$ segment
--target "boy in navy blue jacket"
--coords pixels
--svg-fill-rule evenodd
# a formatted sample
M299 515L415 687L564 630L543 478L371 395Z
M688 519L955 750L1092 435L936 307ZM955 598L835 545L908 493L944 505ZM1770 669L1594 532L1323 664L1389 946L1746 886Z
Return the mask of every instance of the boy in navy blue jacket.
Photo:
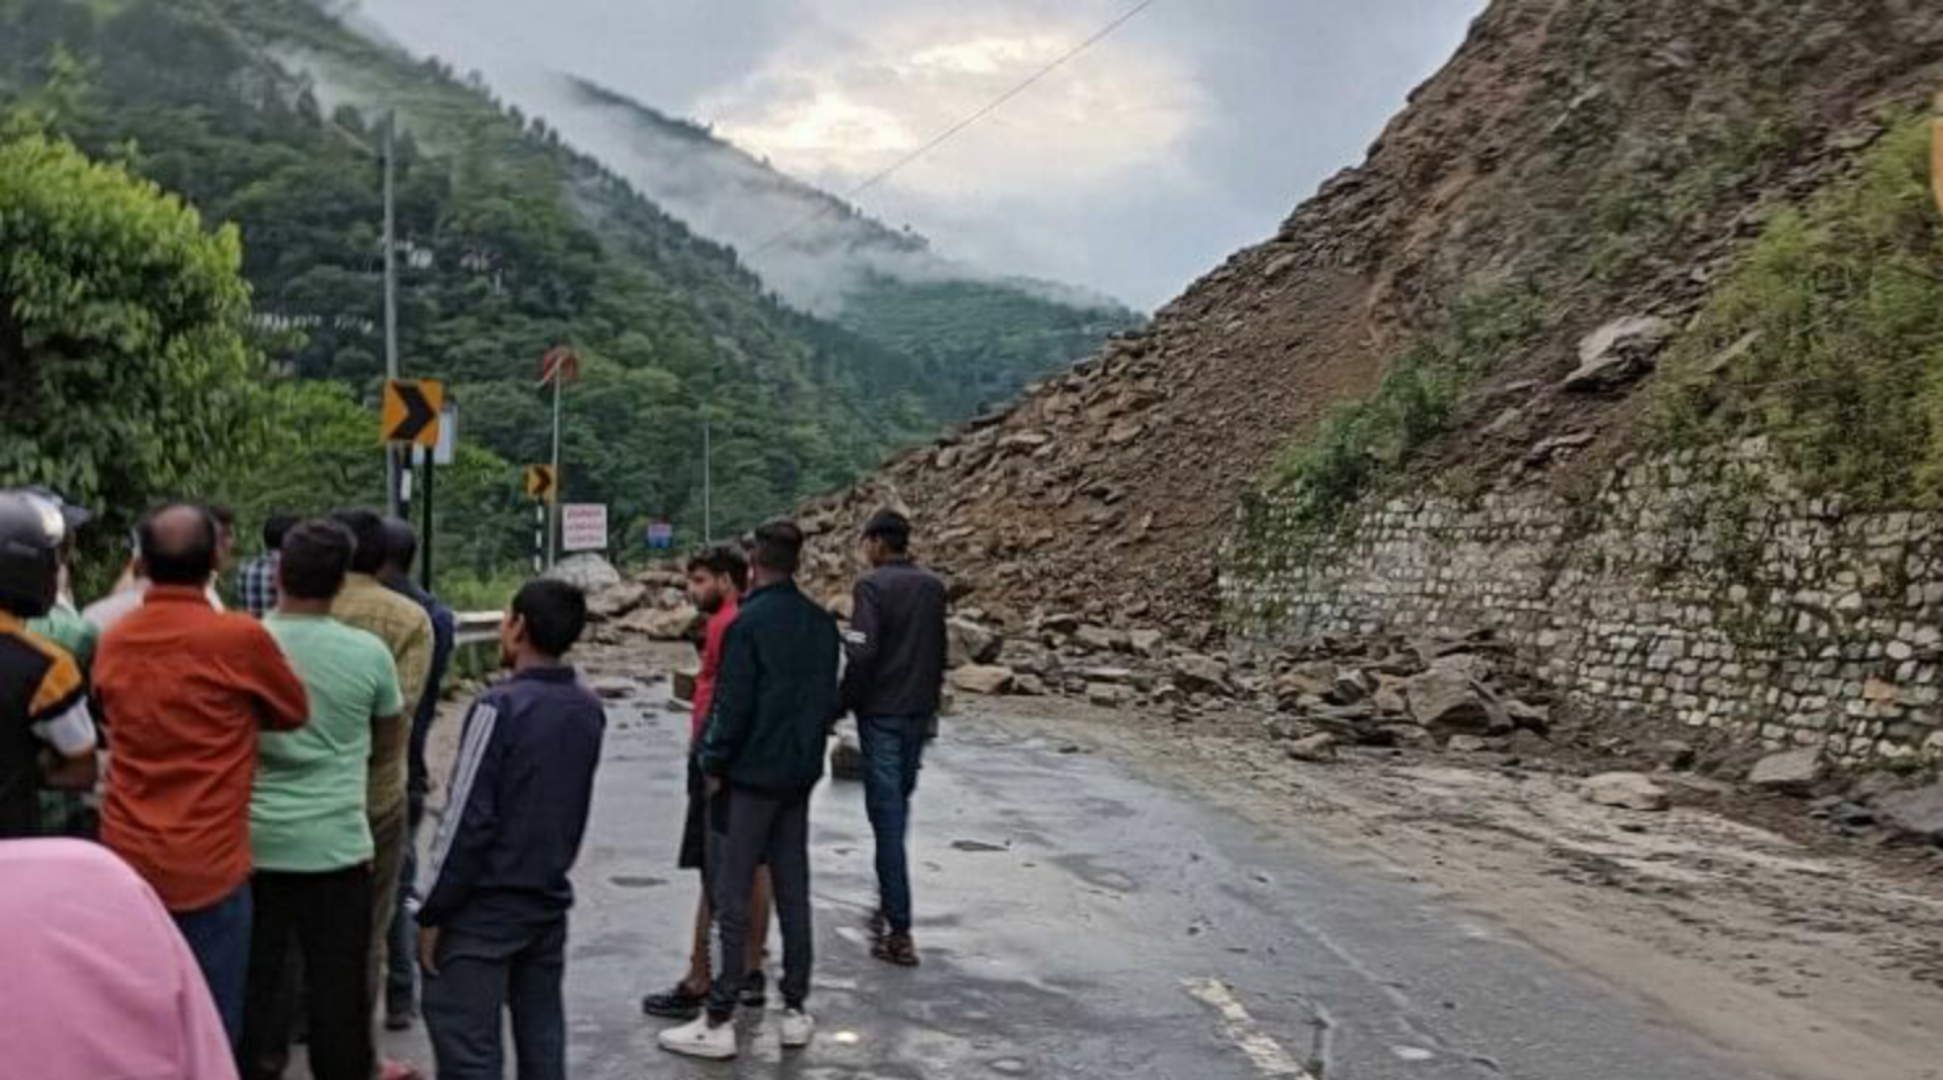
M584 834L605 723L603 705L562 658L577 641L586 620L585 596L563 582L539 579L522 587L501 627L502 662L514 676L478 698L468 714L418 916L420 964L425 974L422 1008L441 1080L503 1077L502 1014L510 1009L520 1080L560 1080L565 1077L565 1024L562 992L568 912L574 900L569 876Z

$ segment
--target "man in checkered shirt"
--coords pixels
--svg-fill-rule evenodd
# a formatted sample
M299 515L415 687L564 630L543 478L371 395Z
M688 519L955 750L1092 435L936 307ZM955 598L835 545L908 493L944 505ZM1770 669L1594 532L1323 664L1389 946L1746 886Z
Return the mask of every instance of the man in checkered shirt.
M276 608L279 598L276 584L280 549L285 535L296 523L297 519L292 515L277 513L266 518L262 533L263 547L262 553L246 561L238 573L238 596L245 610L258 619Z

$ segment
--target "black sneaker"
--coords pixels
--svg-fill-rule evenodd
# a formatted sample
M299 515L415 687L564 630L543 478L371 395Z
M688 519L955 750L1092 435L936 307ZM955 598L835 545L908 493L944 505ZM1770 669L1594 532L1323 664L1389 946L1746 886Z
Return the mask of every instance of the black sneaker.
M887 914L879 907L871 913L867 924L872 937L878 939L885 937L890 931L890 926Z
M766 974L760 969L748 973L738 997L739 1006L752 1009L762 1009L767 1005L766 982Z
M678 983L669 991L647 995L642 999L641 1008L645 1015L667 1019L692 1020L700 1016L707 1000L705 995L695 993L684 983Z

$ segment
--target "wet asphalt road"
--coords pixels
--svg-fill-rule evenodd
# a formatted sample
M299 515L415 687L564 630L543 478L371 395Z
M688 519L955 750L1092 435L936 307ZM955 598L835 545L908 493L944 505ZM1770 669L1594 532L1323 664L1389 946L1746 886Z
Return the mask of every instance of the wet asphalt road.
M682 812L684 715L666 710L665 682L610 705L611 725L590 836L582 857L568 971L572 1074L577 1077L1003 1078L1008 1077L1378 1080L1740 1080L1763 1075L1723 1061L1677 1028L1473 916L1439 907L1407 883L1197 806L1191 794L1152 787L1099 758L1038 741L1019 743L980 723L948 724L917 793L913 853L923 968L896 970L872 961L861 924L874 901L870 838L857 785L826 782L813 807L817 961L812 1008L820 1023L814 1048L784 1056L775 1042L773 1017L743 1016L744 1055L734 1066L686 1062L661 1053L637 999L672 982L683 968L696 882L672 866ZM417 1031L390 1044L429 1066Z

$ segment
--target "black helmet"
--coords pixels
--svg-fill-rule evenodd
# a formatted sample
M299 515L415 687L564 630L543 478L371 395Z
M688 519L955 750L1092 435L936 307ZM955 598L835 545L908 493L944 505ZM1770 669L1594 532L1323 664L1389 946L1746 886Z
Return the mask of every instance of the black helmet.
M44 498L17 490L0 491L0 607L22 618L34 618L47 614L54 604L58 586L58 552L66 532L60 507Z

